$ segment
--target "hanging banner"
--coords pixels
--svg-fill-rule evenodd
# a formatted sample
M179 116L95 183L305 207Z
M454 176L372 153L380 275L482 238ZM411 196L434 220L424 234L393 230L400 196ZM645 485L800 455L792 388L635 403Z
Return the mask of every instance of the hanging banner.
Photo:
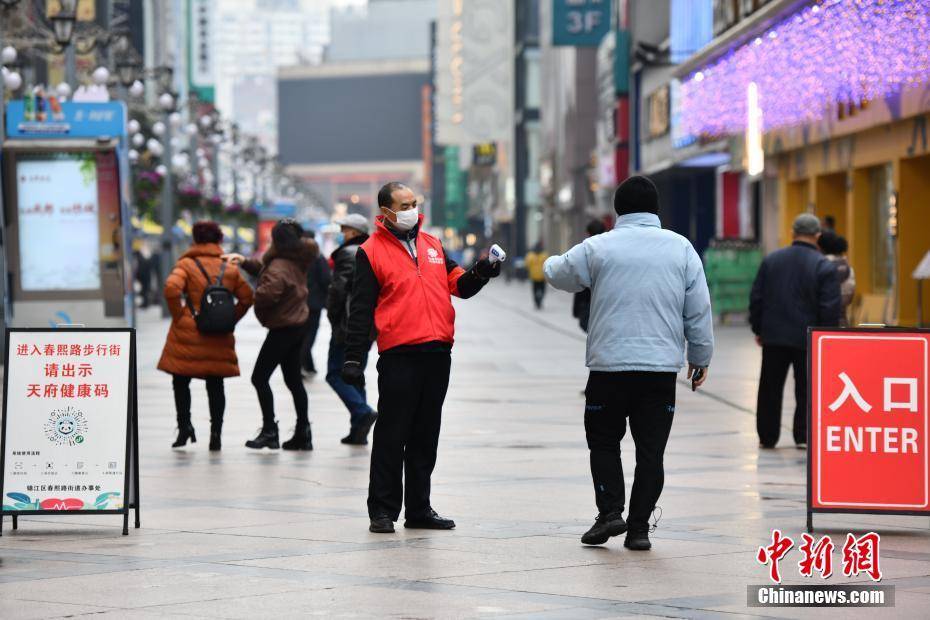
M444 159L444 168L445 186L444 190L445 206L445 226L458 230L464 229L467 223L466 213L468 205L467 188L467 174L459 165L460 151L459 146L446 146L443 151Z
M811 512L855 512L917 514L930 514L930 461L928 425L928 379L930 348L930 330L862 329L813 330L810 335L810 361L808 525Z
M197 96L200 101L206 103L213 103L215 99L214 56L213 41L213 16L215 12L213 5L213 0L189 0L188 44L189 56L188 70L190 88Z
M473 145L488 142L505 142L512 139L513 126L514 42L514 4L495 0L440 0L437 9L436 50L434 67L436 138L438 144L459 146L465 151Z
M138 438L136 424L135 340L132 329L7 329L4 387L0 489L3 497L1 517L18 515L48 513L124 513L124 533L127 533L129 508L135 508L138 528Z

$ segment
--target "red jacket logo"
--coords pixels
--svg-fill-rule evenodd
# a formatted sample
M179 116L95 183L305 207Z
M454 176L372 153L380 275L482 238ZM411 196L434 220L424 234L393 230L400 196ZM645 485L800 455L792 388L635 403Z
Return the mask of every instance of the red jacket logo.
M438 252L435 248L429 247L427 250L428 261L433 264L443 264L443 261Z

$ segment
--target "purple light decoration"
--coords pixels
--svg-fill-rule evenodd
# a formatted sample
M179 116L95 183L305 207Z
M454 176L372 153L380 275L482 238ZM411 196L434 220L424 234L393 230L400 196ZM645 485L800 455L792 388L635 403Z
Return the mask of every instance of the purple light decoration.
M770 30L689 76L681 86L681 122L683 131L696 136L720 136L742 133L747 123L747 87L753 81L758 87L764 130L817 121L829 114L836 104L879 99L904 89L913 88L930 79L930 0L824 0L788 17Z

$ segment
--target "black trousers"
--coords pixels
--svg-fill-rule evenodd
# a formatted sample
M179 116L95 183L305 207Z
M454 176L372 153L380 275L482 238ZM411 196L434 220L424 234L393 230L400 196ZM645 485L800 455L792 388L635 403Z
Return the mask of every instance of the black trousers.
M757 429L760 442L767 446L774 446L779 440L781 425L783 394L789 366L793 367L795 386L795 396L796 404L793 422L793 434L796 444L807 443L807 420L806 416L807 392L807 353L805 349L781 346L773 346L765 345L762 352L762 364L759 383L757 403Z
M225 397L223 377L209 377L205 378L211 422L211 426L219 430L222 426L226 402ZM172 375L172 383L178 423L179 427L191 422L191 405L192 401L190 388L192 377L178 375Z
M398 520L403 500L408 518L423 516L430 508L430 478L435 465L440 431L442 407L448 387L451 361L450 353L389 353L381 356L377 362L379 392L378 411L379 417L374 428L371 458L368 508L370 517L386 514L394 520Z
M620 442L625 434L628 419L635 446L636 464L627 522L631 530L645 529L664 485L664 453L674 417L676 374L661 372L599 372L591 371L586 388L585 429L590 455L590 464L597 507L601 514L623 511L625 502L625 488L620 455Z
M305 331L302 342L301 349L301 362L303 369L309 372L316 372L316 369L312 354L312 350L318 331L321 319L322 310L311 308L309 316L305 326Z
M301 375L300 358L302 337L306 328L299 326L269 330L260 350L251 378L252 383L256 390L261 408L264 428L268 429L276 425L273 394L269 381L276 367L280 365L285 383L292 395L294 401L298 426L308 426L308 399Z
M534 303L536 308L539 309L542 307L542 303L546 292L546 281L532 281L532 290Z

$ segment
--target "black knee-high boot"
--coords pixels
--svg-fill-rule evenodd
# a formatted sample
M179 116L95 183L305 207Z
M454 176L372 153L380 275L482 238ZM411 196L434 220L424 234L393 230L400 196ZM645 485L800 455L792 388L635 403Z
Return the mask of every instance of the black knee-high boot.
M206 378L211 424L211 429L209 446L209 450L213 451L217 451L221 450L221 437L225 407L225 395L223 382L222 378L214 377Z
M194 429L191 422L191 403L190 386L191 378L175 375L172 382L176 409L178 429L178 435L175 441L172 445L173 448L181 447L187 444L188 440L192 443L196 443L196 438Z

